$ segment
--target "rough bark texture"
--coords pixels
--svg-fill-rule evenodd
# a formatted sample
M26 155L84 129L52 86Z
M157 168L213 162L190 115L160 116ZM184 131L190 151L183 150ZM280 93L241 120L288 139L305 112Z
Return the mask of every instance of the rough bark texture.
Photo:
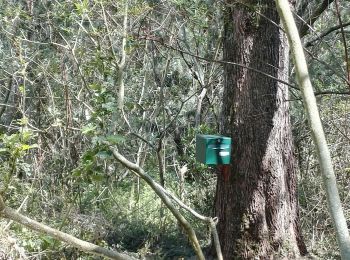
M302 239L299 227L298 205L296 190L296 180L297 163L294 152L289 111L287 86L263 75L235 66L226 65L225 70L225 89L223 97L221 132L226 135L231 136L233 141L232 160L229 178L225 177L219 173L217 186L216 203L216 213L219 219L218 230L224 259L269 259L274 256L281 258L285 257L289 259L306 253L306 249ZM287 39L279 28L271 22L280 23L274 2L267 1L259 1L259 8L256 1L250 1L250 5L256 4L255 10L267 17L270 21L253 12L251 8L239 5L227 8L225 15L224 60L240 63L260 70L284 81L288 81L288 46Z

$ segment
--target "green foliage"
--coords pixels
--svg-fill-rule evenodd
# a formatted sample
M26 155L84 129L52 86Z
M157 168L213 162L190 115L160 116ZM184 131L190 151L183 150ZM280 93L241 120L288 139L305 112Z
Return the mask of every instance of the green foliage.
M33 14L28 11L27 1L0 1L0 48L1 104L7 91L6 81L12 76L11 96L4 114L0 118L0 182L9 206L17 208L25 201L22 212L63 231L106 247L136 252L138 256L168 259L190 258L193 252L186 238L173 217L147 185L114 160L106 141L115 146L126 158L141 165L152 178L159 181L159 166L155 149L162 137L165 166L165 186L186 203L205 215L212 216L216 174L212 169L195 161L195 135L217 133L223 79L221 65L195 58L185 52L210 59L222 60L221 45L222 22L221 17L221 2L208 0L136 1L129 5L126 54L127 58L124 76L125 104L123 111L117 110L118 66L121 51L124 1L34 1ZM335 256L321 245L334 245L325 208L318 206L323 195L301 107L298 101L292 104L301 169L300 184L300 199L304 229L312 251L317 251L328 260ZM332 141L343 197L347 205L348 147L346 142L348 119L348 106L345 97L335 101L331 96L319 99L323 106L325 128ZM335 91L348 89L340 78L343 50L338 34L333 34L310 51L324 62L309 61L316 91L330 90ZM43 235L39 235L14 223L10 229L30 256L45 259L90 259L87 255ZM194 119L199 94L203 87L196 78L201 73L208 91L202 105L201 126L195 127ZM207 227L184 211L197 233L203 246L209 245L209 237ZM337 22L330 10L329 15L314 26L320 32ZM250 7L256 25L264 19L256 13L265 11L263 6ZM184 151L181 156L174 141L178 137ZM339 131L333 126L338 121L342 124ZM107 25L103 16L101 4L105 10ZM187 169L183 176L179 175L180 169ZM342 154L346 154L344 161L340 159ZM341 120L337 118L337 114L343 115ZM327 45L333 46L330 52Z
M17 159L22 157L26 154L29 149L35 148L39 147L35 144L29 145L28 142L32 139L33 135L32 131L31 131L27 129L23 129L23 132L22 130L18 133L13 134L9 135L4 134L0 135L0 142L1 140L3 146L0 150L0 152L8 155L13 159Z
M10 135L4 134L0 135L0 179L2 183L1 187L1 191L3 195L10 189L10 190L14 189L14 186L10 185L11 181L19 176L17 174L30 176L32 170L30 166L27 162L25 157L31 149L38 147L37 144L31 143L34 136L33 132L27 129L26 126L23 126L19 132ZM18 122L25 125L26 118Z

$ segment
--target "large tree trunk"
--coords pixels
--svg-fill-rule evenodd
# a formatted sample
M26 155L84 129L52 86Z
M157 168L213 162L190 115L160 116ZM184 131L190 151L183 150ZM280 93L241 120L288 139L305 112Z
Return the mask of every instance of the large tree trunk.
M216 213L219 219L218 228L224 259L269 259L273 256L292 258L306 253L299 226L298 206L296 189L297 179L297 163L294 152L289 111L287 86L273 79L252 71L237 66L225 65L225 88L223 98L221 132L226 135L231 136L233 141L231 171L228 179L220 173L218 177L216 200ZM281 24L273 1L264 1L250 1L250 6L257 2L255 10L264 16L254 13L251 8L237 4L232 7L227 7L225 15L224 60L239 63L262 71L284 81L288 81L289 50L286 37L276 24Z

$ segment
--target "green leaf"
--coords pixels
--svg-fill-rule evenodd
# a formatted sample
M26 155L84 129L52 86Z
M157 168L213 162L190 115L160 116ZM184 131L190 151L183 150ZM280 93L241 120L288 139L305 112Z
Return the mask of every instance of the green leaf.
M96 154L97 153L93 150L89 150L87 151L86 151L82 157L83 161L84 162L88 162L93 161L94 157Z
M111 151L100 151L95 155L98 157L102 159L106 159L111 158L112 154Z
M112 144L117 144L125 141L125 138L123 136L119 135L109 135L111 136L107 136L106 139L106 140Z
M102 175L92 175L91 178L91 180L99 182L103 180L104 178L104 176Z
M100 136L94 136L92 139L92 144L97 145L98 144L102 144L105 140L106 139Z
M55 241L52 237L48 236L43 236L41 237L42 243L43 241L42 247L44 250L55 244Z
M5 153L9 152L7 148L0 148L0 153Z
M23 126L27 125L29 121L27 117L25 117L18 119L17 122L19 125Z
M25 151L31 149L38 146L33 145L23 144L22 144L20 148L21 151Z
M25 87L22 85L21 84L18 88L21 93L23 94L25 90Z
M109 102L102 104L102 108L103 108L110 112L116 111L116 104L113 102Z
M81 169L77 168L78 169L74 169L72 173L73 175L73 177L79 177L83 174L82 173Z
M90 124L89 124L85 126L81 129L81 132L84 134L89 134L94 132L94 131L97 127L97 126Z
M89 85L89 88L95 91L100 91L102 87L100 86L102 85L95 83L93 83Z

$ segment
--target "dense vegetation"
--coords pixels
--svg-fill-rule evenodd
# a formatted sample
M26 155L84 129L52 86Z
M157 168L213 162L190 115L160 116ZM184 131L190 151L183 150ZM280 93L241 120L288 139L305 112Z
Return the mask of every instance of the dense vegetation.
M199 133L217 133L219 129L223 82L222 55L223 3L209 0L133 1L26 1L0 0L0 189L7 206L17 209L25 215L87 241L138 257L148 256L155 258L192 257L194 253L184 231L151 188L129 169L115 160L107 143L118 148L119 153L142 167L148 175L172 192L189 206L206 216L212 216L216 182L216 169L200 165L195 159L195 135ZM330 147L346 217L350 218L349 176L350 172L349 125L349 58L346 51L350 10L350 3L340 2L338 14L334 2L323 12L303 39L319 107ZM314 150L292 68L290 82L293 129L300 169L298 187L303 235L310 253L322 259L339 259L337 244L327 209L325 196ZM87 259L91 256L46 235L37 233L19 224L0 219L0 256L6 259ZM203 248L210 253L211 237L208 226L185 211L183 213L192 225ZM297 13L306 18L317 6L319 1L299 1ZM323 36L322 34L339 23L339 15L345 30L338 28ZM258 18L260 10L247 5Z

